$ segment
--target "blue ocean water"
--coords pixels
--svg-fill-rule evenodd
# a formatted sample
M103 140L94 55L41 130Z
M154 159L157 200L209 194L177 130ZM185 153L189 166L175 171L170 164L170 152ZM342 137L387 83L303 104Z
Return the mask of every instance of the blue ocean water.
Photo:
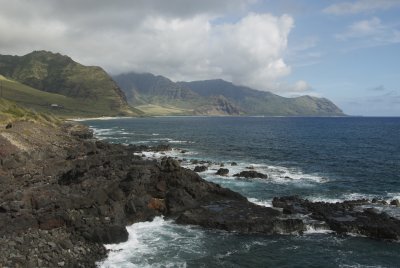
M214 163L208 171L199 174L204 178L244 194L251 201L268 207L273 197L296 194L309 199L333 202L349 199L368 198L378 198L389 200L400 197L400 118L361 118L357 117L335 118L243 117L158 117L153 118L133 118L84 121L93 128L99 138L119 143L146 144L168 143L177 149L169 154L184 160L182 164L189 169L194 167L192 160L209 160ZM128 242L116 245L109 245L110 249L120 249L111 252L109 258L101 265L105 267L284 267L400 267L400 244L350 236L337 236L321 230L310 230L307 234L300 236L249 236L176 225L170 221L158 218L152 222L135 224L129 227L130 237ZM258 171L269 174L269 180L243 180L229 176L224 178L214 174L222 163L232 175L251 166ZM388 206L376 207L400 218L400 209ZM231 166L230 162L236 162L238 166ZM146 156L153 157L153 153L148 152Z

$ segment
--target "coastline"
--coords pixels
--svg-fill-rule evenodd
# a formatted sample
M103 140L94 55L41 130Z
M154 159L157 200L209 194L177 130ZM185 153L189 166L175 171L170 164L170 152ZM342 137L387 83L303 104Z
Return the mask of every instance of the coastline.
M1 165L0 173L2 188L0 204L2 257L0 263L6 266L68 266L94 267L96 262L106 257L107 253L103 245L125 241L128 235L125 226L138 222L151 220L162 215L181 224L193 224L207 228L246 233L277 234L301 234L307 230L306 223L290 216L296 214L313 213L328 223L330 229L343 234L352 232L380 239L399 240L399 221L373 211L352 213L353 207L362 204L370 204L371 200L356 200L339 203L312 202L294 197L282 197L273 200L274 209L253 204L244 196L204 180L195 172L181 167L178 160L168 158L148 159L142 156L142 151L166 152L172 148L161 144L155 147L111 144L93 138L93 132L87 127L74 123L65 123L58 127L45 126L26 122L15 122L10 129L0 131ZM351 216L357 219L353 224L347 222L334 228L339 223L335 219L327 220L340 209L343 217ZM379 232L372 228L374 223L384 221ZM367 221L357 221L363 217L367 217Z
M82 118L84 117L71 118L65 119L68 121L80 122L94 120L111 120L124 119L139 118L141 117L120 116L122 117L116 116L117 117L107 116L103 116L99 117L88 117Z

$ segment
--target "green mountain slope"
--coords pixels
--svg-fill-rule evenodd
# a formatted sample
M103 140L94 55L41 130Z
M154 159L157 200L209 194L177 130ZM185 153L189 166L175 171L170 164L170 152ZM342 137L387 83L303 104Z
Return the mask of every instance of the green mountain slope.
M139 107L158 106L159 114L163 114L165 107L180 110L181 114L198 114L209 115L220 114L237 115L241 114L256 115L283 116L340 116L345 114L333 103L327 99L308 96L303 96L295 98L287 98L279 96L270 92L259 91L247 87L235 85L222 79L188 82L174 82L164 77L147 74L130 73L114 76L114 79L121 88L126 94L129 102L133 104L140 104Z
M219 80L211 80L188 82L179 82L178 84L189 88L199 95L204 96L222 95L236 104L240 107L248 114L258 115L289 116L339 116L344 115L341 109L336 106L333 102L325 98L319 98L308 96L304 96L292 98L287 98L268 92L260 91L242 86L238 86L226 81L218 79Z
M0 55L0 74L10 80L3 79L8 95L4 96L18 103L40 110L46 110L46 105L56 104L60 106L58 110L52 109L57 114L90 116L111 115L135 115L139 113L133 109L128 105L124 94L108 74L104 70L99 67L81 65L70 58L62 55L44 51L36 51L23 56L18 56Z
M154 115L190 115L194 114L213 115L240 114L240 110L228 100L222 96L204 97L194 92L189 88L174 82L162 76L157 76L147 73L142 74L134 73L117 75L113 77L119 86L126 94L128 102L147 114Z
M25 108L31 109L38 112L49 113L59 116L65 116L69 117L78 116L86 116L117 115L116 111L109 108L107 100L99 100L95 102L91 102L80 98L74 98L55 93L51 93L39 90L10 79L5 78L4 76L0 75L0 98L12 101Z
M18 120L24 120L54 125L60 123L59 119L58 119L53 116L43 113L38 113L29 109L24 108L19 106L15 103L11 101L7 100L3 98L0 98L0 127L4 128L3 127L9 123Z
M159 103L165 103L182 100L189 101L198 99L200 96L189 89L179 85L162 76L157 76L147 73L142 74L132 73L127 74L122 74L114 77L114 79L124 91L129 102L133 104L141 104L150 102Z

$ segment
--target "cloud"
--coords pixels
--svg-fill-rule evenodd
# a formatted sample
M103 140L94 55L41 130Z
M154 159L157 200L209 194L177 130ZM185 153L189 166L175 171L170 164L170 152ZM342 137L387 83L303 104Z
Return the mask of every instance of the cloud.
M400 93L397 91L393 90L376 96L373 96L367 97L367 101L371 103L385 103L389 105L392 104L392 105L400 103Z
M375 35L381 32L385 28L382 24L380 19L376 17L373 18L369 20L363 20L356 22L349 26L346 32L338 35L336 36L340 39L346 40L347 39Z
M382 85L377 86L372 88L370 88L367 90L374 91L384 91L387 89Z
M381 20L376 17L370 18L372 19L358 21L348 26L346 30L342 33L336 35L335 37L340 40L344 41L358 39L365 43L360 46L369 47L378 46L391 44L396 43L400 43L400 32L395 26L383 24Z
M293 90L297 92L301 92L308 91L312 89L310 85L305 81L304 80L300 80L296 82L293 88Z
M218 75L223 77L236 83L241 83L258 88L269 88L276 80L289 74L291 70L289 66L285 63L282 57L287 47L287 40L289 33L293 26L293 19L287 15L277 17L267 14L249 14L237 23L220 25L211 29L211 54L209 58L211 66L224 66ZM251 70L250 72L243 70Z
M297 97L306 94L311 96L320 97L322 96L319 93L315 92L313 88L310 84L303 80L299 80L293 83L283 82L277 82L273 85L272 86L275 92L281 92L283 96L290 97Z
M400 7L400 1L396 0L357 0L359 1L348 2L350 1L334 4L329 6L323 10L324 13L336 15L342 15L362 13L370 13L388 9Z
M374 95L366 96L359 96L356 98L352 97L338 102L339 105L346 110L347 113L356 115L358 114L378 116L398 116L400 113L400 91L393 90L387 91L386 89L382 91L375 91Z
M292 65L296 67L301 67L313 65L319 63L323 54L323 53L315 49L320 41L319 37L313 36L307 36L298 41L295 43L290 45L288 50L286 54L288 62Z
M167 76L175 80L189 80L219 78L261 89L280 91L286 88L277 86L281 78L290 74L291 68L284 60L288 37L294 24L293 18L288 15L276 16L269 14L248 13L248 8L255 0L215 0L191 1L189 5L186 0L139 0L133 1L123 0L116 3L104 0L90 0L86 1L68 0L57 1L47 0L28 1L18 0L10 1L0 0L0 54L23 54L42 49L63 53L84 64L101 66L111 73L134 71L141 72L150 72Z

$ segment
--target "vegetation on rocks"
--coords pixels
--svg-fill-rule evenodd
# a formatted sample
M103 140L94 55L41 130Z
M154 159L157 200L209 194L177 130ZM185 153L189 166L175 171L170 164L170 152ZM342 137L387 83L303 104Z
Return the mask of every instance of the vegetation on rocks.
M58 118L50 114L41 113L30 110L19 106L15 103L6 100L0 97L0 126L4 125L11 124L15 121L27 121L45 124L56 125L62 122Z

